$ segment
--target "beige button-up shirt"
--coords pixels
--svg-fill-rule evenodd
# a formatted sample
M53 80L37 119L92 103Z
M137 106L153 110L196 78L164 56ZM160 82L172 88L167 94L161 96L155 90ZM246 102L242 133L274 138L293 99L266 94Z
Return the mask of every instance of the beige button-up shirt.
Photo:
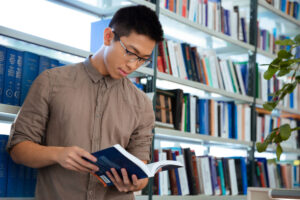
M83 62L64 67L57 68L43 72L34 82L21 109L19 114L12 127L11 134L7 147L8 151L15 145L20 142L28 140L46 146L78 146L90 152L94 152L111 146L118 143L141 160L149 160L150 149L152 137L151 131L154 125L154 115L150 99L141 91L136 88L127 77L116 81L108 76L102 76L91 64L89 59ZM133 193L129 193L119 192L114 186L105 188L96 178L91 175L80 173L63 168L58 164L38 169L36 196L36 200L57 200L61 199L68 200L79 200L88 199L107 200L134 199Z

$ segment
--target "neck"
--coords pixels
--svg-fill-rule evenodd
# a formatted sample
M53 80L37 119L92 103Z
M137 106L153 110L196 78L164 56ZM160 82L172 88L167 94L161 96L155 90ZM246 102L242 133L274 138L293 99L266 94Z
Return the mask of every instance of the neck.
M102 46L90 59L90 61L92 65L98 72L104 76L108 75L108 73L105 66L104 59L104 47Z

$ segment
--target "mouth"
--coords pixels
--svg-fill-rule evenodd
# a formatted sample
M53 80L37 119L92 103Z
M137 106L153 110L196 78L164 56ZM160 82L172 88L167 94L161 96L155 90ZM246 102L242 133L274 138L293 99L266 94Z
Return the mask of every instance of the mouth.
M123 70L120 68L119 67L119 71L122 76L127 76L129 74Z

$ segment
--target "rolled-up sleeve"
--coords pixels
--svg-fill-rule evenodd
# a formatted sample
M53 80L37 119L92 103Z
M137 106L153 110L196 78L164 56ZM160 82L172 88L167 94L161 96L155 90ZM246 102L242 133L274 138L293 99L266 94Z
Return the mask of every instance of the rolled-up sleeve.
M139 124L131 136L130 139L129 145L127 146L127 150L132 154L142 160L150 161L150 152L153 134L152 133L152 129L154 128L154 124L155 120L154 113L152 105L152 102L146 96L145 101L145 106L143 110L139 113L138 112L139 118Z
M45 136L45 132L47 124L49 112L49 100L51 88L50 81L50 76L49 71L45 71L37 77L33 83L21 108L12 126L8 143L6 147L7 151L9 152L13 146L23 141L31 141L40 144L42 144Z

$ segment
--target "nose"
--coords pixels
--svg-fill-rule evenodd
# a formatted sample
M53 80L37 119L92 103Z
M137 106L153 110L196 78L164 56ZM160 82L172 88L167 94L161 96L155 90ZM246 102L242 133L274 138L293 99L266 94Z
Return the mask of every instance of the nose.
M135 62L128 62L126 65L127 69L131 71L130 72L135 70L137 67L137 63Z

